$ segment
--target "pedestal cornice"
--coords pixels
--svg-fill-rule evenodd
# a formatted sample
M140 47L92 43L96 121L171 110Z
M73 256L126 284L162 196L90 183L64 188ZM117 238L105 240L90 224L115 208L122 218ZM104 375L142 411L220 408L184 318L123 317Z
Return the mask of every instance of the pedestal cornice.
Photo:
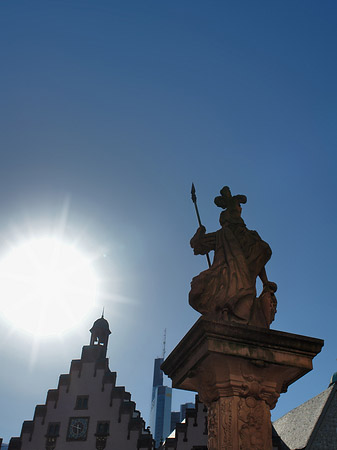
M214 322L201 317L194 325L162 364L162 369L172 380L172 386L176 388L198 391L197 373L205 372L203 377L213 378L213 382L224 392L229 389L228 384L231 377L231 391L235 391L235 379L237 374L240 379L253 376L251 370L249 370L250 375L242 373L243 367L238 367L249 363L254 373L258 378L272 375L273 380L269 380L271 390L275 390L279 393L287 391L287 387L312 369L312 359L321 349L324 344L323 340L279 331L240 325L224 322ZM220 370L213 370L215 363ZM234 365L241 373L236 374Z
M278 331L211 320L201 317L162 364L162 369L172 380L173 388L197 391L201 400L208 406L208 450L272 450L271 430L270 409L274 408L280 394L286 391L288 386L312 369L312 360L323 346L323 340Z

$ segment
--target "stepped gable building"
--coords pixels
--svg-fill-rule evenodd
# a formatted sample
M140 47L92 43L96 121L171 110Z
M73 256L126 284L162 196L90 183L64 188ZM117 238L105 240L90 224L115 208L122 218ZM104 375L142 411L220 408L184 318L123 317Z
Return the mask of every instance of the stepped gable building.
M107 320L103 316L95 321L90 331L91 335L90 345L83 347L81 359L72 361L69 374L60 375L58 388L49 390L47 396L45 404L36 406L33 420L23 422L20 438L12 438L9 445L9 450L65 450L69 449L88 450L96 449L101 450L105 448L113 450L152 450L155 446L149 430L145 428L145 423L131 398L131 394L121 386L116 386L116 372L110 371L106 355L109 335L111 334Z
M182 422L186 417L186 410L189 409L193 409L195 408L195 404L191 402L186 402L188 403L181 404L180 407L180 411L172 411L171 414L171 432L176 428L176 424Z
M175 429L166 440L163 446L163 450L207 450L207 441L208 437L207 422L207 408L199 400L198 396L196 395L194 408L187 408L185 412L185 418L182 423L177 423Z

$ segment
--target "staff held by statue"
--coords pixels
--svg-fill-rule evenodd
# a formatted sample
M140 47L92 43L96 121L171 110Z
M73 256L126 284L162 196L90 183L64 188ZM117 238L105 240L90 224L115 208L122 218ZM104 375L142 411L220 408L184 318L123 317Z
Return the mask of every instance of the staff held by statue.
M203 226L201 222L201 221L198 209L197 202L196 192L195 187L193 182L192 184L191 193L191 197L194 204L197 217L200 228L201 227ZM209 255L207 252L206 256L209 268L210 266L211 268L211 264L210 260Z

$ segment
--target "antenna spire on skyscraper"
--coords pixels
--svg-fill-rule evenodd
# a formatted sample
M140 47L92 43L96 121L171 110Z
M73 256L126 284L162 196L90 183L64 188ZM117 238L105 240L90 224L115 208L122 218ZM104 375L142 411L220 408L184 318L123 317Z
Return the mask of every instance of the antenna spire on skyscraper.
M165 359L166 347L166 328L164 329L163 344L163 349L162 358Z

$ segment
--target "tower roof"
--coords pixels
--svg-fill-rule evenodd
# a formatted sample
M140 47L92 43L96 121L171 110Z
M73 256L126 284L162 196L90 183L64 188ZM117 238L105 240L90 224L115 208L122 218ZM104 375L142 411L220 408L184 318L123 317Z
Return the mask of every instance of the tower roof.
M102 316L102 317L96 320L90 330L91 334L94 330L101 330L107 332L110 336L111 332L109 328L109 324L107 320Z
M335 372L331 377L329 385L329 387L337 382L337 372Z

